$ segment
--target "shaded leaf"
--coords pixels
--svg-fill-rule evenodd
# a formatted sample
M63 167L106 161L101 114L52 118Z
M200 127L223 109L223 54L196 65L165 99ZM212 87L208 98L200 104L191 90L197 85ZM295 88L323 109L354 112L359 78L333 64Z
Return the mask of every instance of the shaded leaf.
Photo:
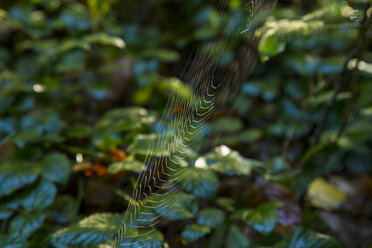
M23 213L18 215L11 221L9 229L10 233L16 233L21 237L27 237L29 236L36 230L41 226L45 218L45 216L42 212L38 211L38 212L27 213Z
M53 154L46 156L41 163L42 176L46 179L51 181L54 182L61 183L65 183L68 179L70 171L70 168L69 161L66 156L58 153L53 153Z
M219 182L217 177L213 171L207 169L189 168L180 168L175 176L171 176L169 180L174 180L180 183L182 187L187 191L192 193L197 196L205 198L209 198L213 197L216 193L218 188Z
M44 180L41 180L31 191L31 192L24 197L21 201L21 204L26 210L30 211L37 210L42 210L51 205L52 204L57 193L57 189L55 185L54 184Z
M297 247L306 248L341 248L341 247L338 243L338 242L328 236L301 228L295 228L291 233L290 235L286 237L283 241L273 247L278 248L299 248Z
M15 233L8 235L0 234L0 247L5 248L21 248L28 247L28 244L26 239L20 238L18 234L16 233Z
M244 219L247 224L255 229L255 230L264 234L269 234L274 228L278 217L277 208L282 204L275 202L277 203L265 203L260 205L253 210L248 211L245 215Z
M49 210L49 213L51 217L59 223L66 223L70 221L74 215L76 210L75 209L75 203L74 198L68 195L60 195L58 196L57 196L53 204Z
M13 192L24 187L25 186L34 182L37 178L40 172L40 168L32 164L22 163L18 162L18 163L14 162L12 163L8 163L0 165L0 196L8 195Z
M230 228L227 238L226 244L230 247L233 248L244 248L249 246L249 242L242 232L235 226L233 224Z
M128 229L125 236L119 241L119 248L135 248L139 247L158 248L162 247L163 241L163 234L155 229L135 230L137 229Z
M171 193L167 193L160 195L153 195L147 200L150 205L154 207L159 215L170 220L181 220L191 218L195 215L198 210L197 204L193 195L182 193L175 193L169 192Z
M189 226L188 224L182 232L182 236L183 240L187 243L191 243L195 241L204 236L210 232L210 227L206 226L202 226L195 224L190 224Z
M218 209L212 208L206 208L201 211L200 212L198 216L197 223L200 225L204 225L208 226L212 228L216 227L220 225L224 222L225 216L224 212Z

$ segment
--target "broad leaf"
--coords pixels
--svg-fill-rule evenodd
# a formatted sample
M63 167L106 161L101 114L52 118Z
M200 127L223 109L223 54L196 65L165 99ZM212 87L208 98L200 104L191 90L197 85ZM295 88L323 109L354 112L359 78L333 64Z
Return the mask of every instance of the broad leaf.
M75 214L76 210L75 209L75 204L76 204L73 197L69 195L60 195L58 196L57 196L54 202L50 208L49 209L49 214L56 222L61 223L68 223L72 218Z
M212 198L216 193L218 188L219 182L217 177L213 171L207 169L191 168L180 168L177 172L177 176L170 176L171 180L174 180L180 183L182 187L187 191L192 193L197 196L205 198Z
M222 145L223 146L216 147L213 152L207 155L196 160L195 165L197 167L204 167L208 166L212 169L216 171L230 176L239 175L250 175L253 168L261 167L261 163L257 161L244 158L237 152L232 150L226 146Z
M328 183L325 179L321 178L317 178L311 182L308 187L307 192L307 196L313 206L321 208L328 210L334 210L339 208L342 203L346 201L347 197L345 193L336 187Z
M204 236L210 232L210 227L206 226L203 226L195 224L191 224L186 226L182 233L182 237L185 242L187 243L191 243L195 241Z
M46 179L53 182L61 183L65 183L68 179L70 171L70 168L69 161L66 156L63 155L58 153L54 153L45 157L41 163L41 166L42 176Z
M16 233L15 233L8 235L4 234L0 234L0 247L5 248L21 248L28 247L27 240L25 239L20 238L18 234Z
M58 247L58 244L72 246L86 247L102 243L108 239L113 237L118 230L121 220L121 215L117 214L103 213L97 213L89 216L83 219L77 224L73 226L62 229L53 234L53 241Z
M139 173L140 172L144 169L144 164L141 162L132 158L128 158L128 159L121 161L113 163L108 167L108 172L111 174L113 174L124 171L131 171Z
M7 163L0 166L0 196L8 195L14 191L22 188L27 185L32 183L36 180L38 176L40 171L39 167L32 164L28 164L19 162L15 162L11 163Z
M275 246L275 248L299 248L297 247L306 248L341 248L341 244L340 246L337 241L330 237L329 236L318 233L301 228L295 228L284 240Z
M175 135L169 134L164 134L160 135L154 134L141 134L136 136L133 142L130 147L130 150L135 153L142 155L159 156L170 156L174 152L175 152L178 145L177 139Z
M54 184L44 180L41 180L31 191L31 192L24 197L21 201L21 204L25 209L29 211L38 210L42 210L51 205L52 204L57 193L57 189L55 185Z
M242 232L236 226L232 225L228 234L226 242L227 246L233 248L245 248L249 246L249 242Z
M265 203L260 205L253 210L249 210L249 211L245 213L245 215L244 219L247 224L255 229L255 230L264 234L268 234L274 229L278 216L277 209L275 209L281 205L282 204L275 202L273 203Z
M155 208L155 212L159 215L167 219L172 220L181 220L193 217L198 211L198 207L194 196L189 194L181 193L174 193L167 193L160 195L154 195L150 197L146 200L148 204Z
M200 225L206 225L212 228L216 227L220 225L224 222L225 216L224 212L218 209L212 208L206 208L201 211L200 212L198 216L197 223Z
M134 248L141 247L154 248L158 248L162 247L163 242L164 238L163 239L163 234L155 229L145 229L140 231L135 229L128 229L125 234L123 238L119 241L119 248Z
M36 230L41 226L45 218L45 216L42 212L38 211L37 212L27 213L23 213L19 215L18 215L13 219L12 220L10 224L9 231L12 233L16 233L21 237L27 237L29 236Z

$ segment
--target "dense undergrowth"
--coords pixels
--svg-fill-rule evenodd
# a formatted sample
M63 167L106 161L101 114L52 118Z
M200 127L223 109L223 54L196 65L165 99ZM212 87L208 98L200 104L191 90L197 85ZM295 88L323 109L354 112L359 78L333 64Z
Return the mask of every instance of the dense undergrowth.
M8 248L27 247L113 247L113 239L121 222L123 213L132 199L130 194L152 140L158 138L159 119L170 96L189 94L184 83L178 78L192 53L206 50L224 20L234 18L240 23L247 20L237 18L242 10L242 0L230 0L227 8L220 13L216 12L216 1L180 0L103 1L51 0L11 1L3 0L0 4L0 246ZM173 194L179 201L175 207L157 210L148 220L168 218L167 223L148 234L143 230L131 230L137 237L125 239L125 245L135 241L132 247L365 247L372 246L372 187L371 142L372 96L371 9L367 0L328 0L300 1L280 1L255 34L261 38L257 50L258 63L252 75L241 87L234 99L213 114L204 132L198 162L183 167L188 176L177 181L182 191ZM222 55L218 71L225 72L230 64L241 41L237 39L229 42Z

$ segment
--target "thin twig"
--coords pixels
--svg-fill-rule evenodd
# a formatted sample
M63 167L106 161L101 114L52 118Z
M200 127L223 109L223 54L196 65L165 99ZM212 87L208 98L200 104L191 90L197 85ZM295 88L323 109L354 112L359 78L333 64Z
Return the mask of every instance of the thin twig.
M355 58L359 61L363 51L365 50L367 37L367 31L371 21L368 16L367 12L370 6L369 2L364 11L363 17L360 21L359 28L359 38L356 43L356 44L349 54L346 60L343 65L342 70L338 82L334 85L333 94L331 99L325 107L325 109L321 123L318 126L315 131L313 142L313 146L314 145L318 144L322 133L328 121L329 116L332 107L336 101L337 97L341 90L342 85L343 85L349 81L351 75L348 66L351 60Z

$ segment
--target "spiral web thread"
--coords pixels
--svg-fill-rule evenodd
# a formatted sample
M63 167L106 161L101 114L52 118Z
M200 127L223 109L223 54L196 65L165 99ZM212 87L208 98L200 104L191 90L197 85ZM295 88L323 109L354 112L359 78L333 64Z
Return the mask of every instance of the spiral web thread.
M276 0L247 0L243 6L248 25L242 28L232 20L227 21L222 27L211 45L204 51L199 51L193 59L189 61L181 77L193 94L186 102L182 96L186 89L179 95L175 95L170 98L159 121L165 126L165 132L161 132L161 127L156 128L156 133L162 133L161 139L153 141L145 157L143 170L139 175L133 190L130 203L123 217L119 231L115 237L115 248L131 246L145 247L141 242L136 240L137 234L130 233L129 229L143 229L147 231L141 233L141 237L146 234L149 240L154 229L150 227L159 227L165 224L167 220L165 211L176 207L180 199L178 194L181 190L177 182L188 176L189 172L184 170L183 164L193 165L198 156L192 149L203 138L200 134L206 129L206 123L215 109L238 91L241 83L251 72L257 59L256 48L258 38L253 35L254 24L263 17L265 9L271 9L274 5ZM228 42L235 33L243 36L243 43L239 49L229 71L223 78L221 82L214 82L214 76L217 68L217 64ZM220 0L218 8L218 14L227 6L228 0ZM156 151L166 151L156 156L151 155ZM165 218L160 219L156 217L160 211Z

